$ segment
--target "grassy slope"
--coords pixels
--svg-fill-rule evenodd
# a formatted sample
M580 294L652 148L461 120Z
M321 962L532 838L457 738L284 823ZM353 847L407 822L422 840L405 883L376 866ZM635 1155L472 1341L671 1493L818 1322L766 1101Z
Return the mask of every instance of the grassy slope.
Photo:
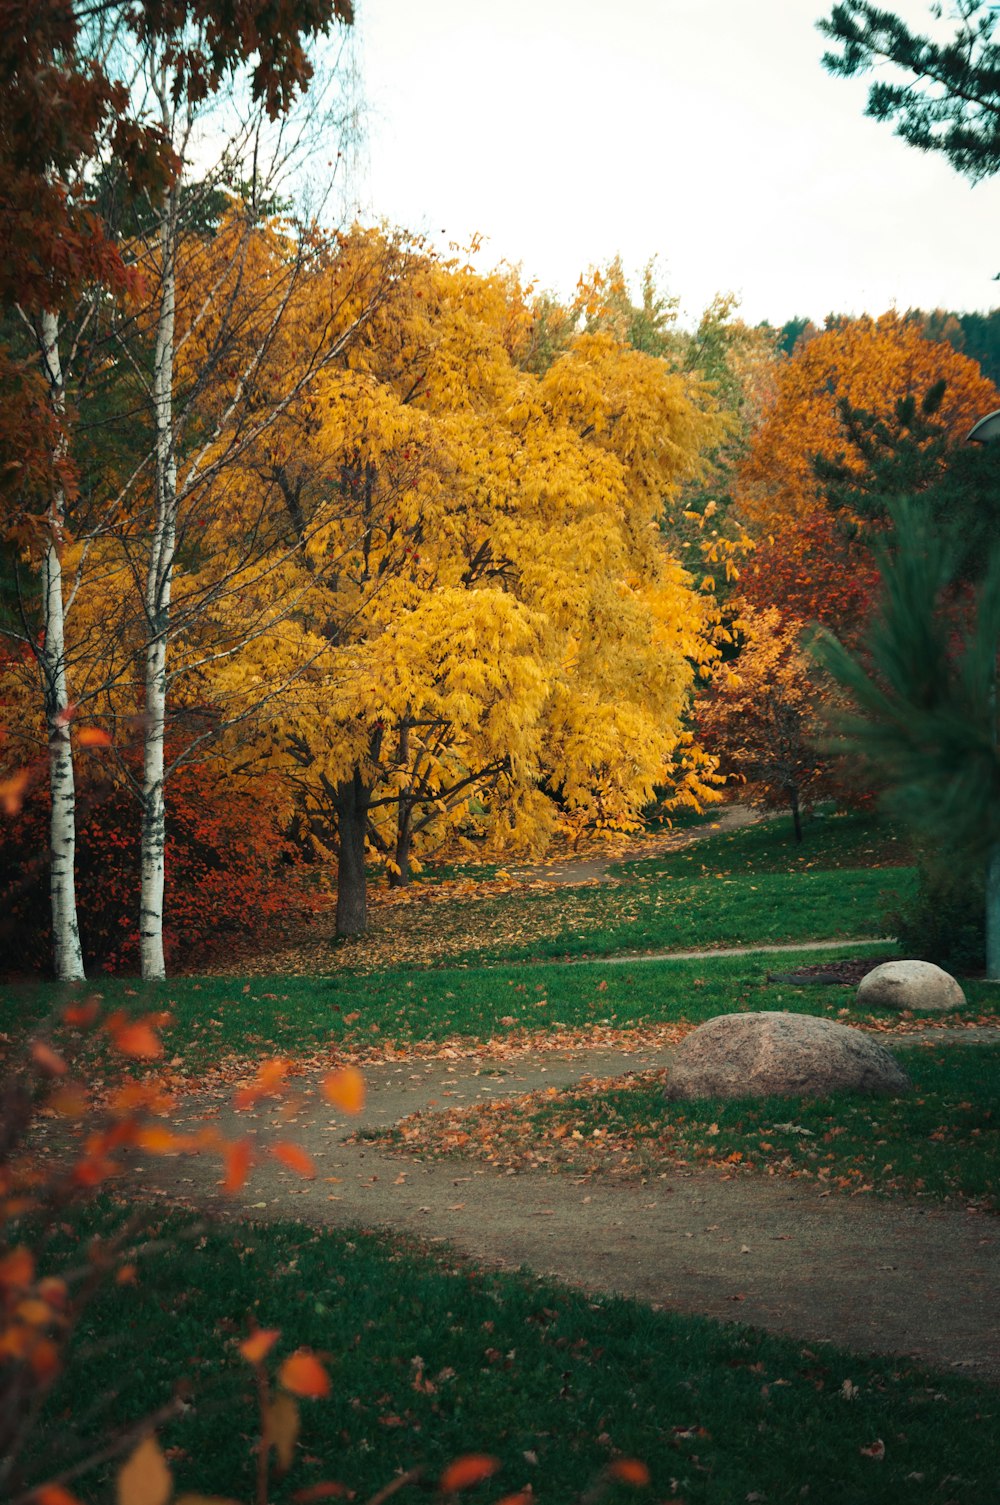
M880 932L880 914L908 895L915 879L899 839L866 816L842 815L809 820L803 845L796 846L783 820L771 820L735 832L710 836L688 848L616 866L611 871L617 882L597 886L526 890L480 899L450 899L409 910L402 919L390 911L375 914L376 936L338 946L337 962L344 967L365 968L381 927L391 930L385 939L402 945L407 960L472 964L509 959L603 956L625 951L650 951L871 935Z
M771 817L727 833L721 833L671 853L617 864L611 870L612 876L661 876L679 878L687 874L721 872L729 876L768 872L800 872L813 870L874 869L905 867L909 861L909 848L896 830L873 815L830 811L805 819L803 843L795 844L788 821L783 817Z
M617 1451L646 1460L653 1477L649 1500L721 1505L752 1498L817 1505L891 1505L913 1498L914 1475L921 1476L919 1498L965 1505L994 1505L1000 1491L995 1442L1000 1393L952 1375L928 1377L900 1360L871 1360L704 1320L676 1317L621 1300L594 1298L524 1279L450 1270L370 1234L346 1236L287 1225L265 1229L240 1225L208 1232L196 1254L189 1247L151 1262L135 1287L114 1288L95 1303L82 1335L81 1361L53 1397L44 1436L44 1466L52 1468L72 1439L70 1412L89 1436L166 1398L177 1376L191 1378L197 1402L188 1417L165 1430L180 1488L251 1499L255 1424L249 1372L234 1351L251 1318L283 1330L279 1355L307 1343L326 1357L334 1383L330 1399L304 1405L304 1434L295 1464L273 1497L279 1502L320 1479L341 1479L364 1495L417 1461L436 1476L445 1462L467 1450L495 1453L504 1467L474 1498L490 1502L530 1481L541 1498L568 1503ZM862 1453L878 1439L886 1445L881 1463ZM96 1480L81 1492L87 1500L107 1497ZM850 1402L840 1392L847 1380L858 1390ZM637 1498L619 1488L610 1500Z

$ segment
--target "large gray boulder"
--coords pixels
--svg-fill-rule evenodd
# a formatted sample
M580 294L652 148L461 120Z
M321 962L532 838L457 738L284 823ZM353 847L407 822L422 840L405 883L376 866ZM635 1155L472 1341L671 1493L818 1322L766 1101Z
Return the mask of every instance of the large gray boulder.
M953 976L934 964L916 960L898 960L884 963L868 972L860 982L856 997L857 1005L865 1007L876 1006L928 1012L946 1012L963 1007L966 1003L964 992Z
M821 1096L846 1091L872 1095L895 1095L909 1090L910 1081L893 1055L883 1046L859 1030L818 1017L779 1011L719 1015L696 1029L680 1043L667 1077L666 1094L669 1099Z

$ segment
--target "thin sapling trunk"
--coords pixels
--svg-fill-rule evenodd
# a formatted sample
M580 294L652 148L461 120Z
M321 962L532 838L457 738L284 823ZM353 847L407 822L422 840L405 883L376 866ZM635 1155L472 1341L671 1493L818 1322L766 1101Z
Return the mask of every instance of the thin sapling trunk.
M164 744L167 709L167 646L177 518L177 472L173 425L173 407L178 189L173 185L164 198L160 227L161 283L152 377L155 430L155 526L145 593L147 635L144 669L145 713L141 845L140 954L142 978L164 979L163 923L165 856Z
M61 981L77 981L85 978L77 914L75 884L76 791L70 728L71 714L67 683L62 558L65 521L65 494L58 482L54 487L47 517L48 535L41 571L44 640L40 652L47 737L51 802L50 825L50 892L55 976ZM53 312L42 313L39 326L52 407L59 418L64 407L64 384L58 345L58 319Z

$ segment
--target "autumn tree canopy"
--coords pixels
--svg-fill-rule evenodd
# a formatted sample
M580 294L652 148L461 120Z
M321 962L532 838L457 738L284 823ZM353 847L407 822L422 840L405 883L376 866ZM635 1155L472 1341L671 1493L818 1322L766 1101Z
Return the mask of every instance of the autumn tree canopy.
M890 490L942 486L957 457L962 464L965 437L976 419L1000 404L1000 393L971 360L944 342L927 340L917 322L893 313L837 323L805 343L778 369L776 398L752 440L735 482L736 504L756 535L757 545L743 585L758 605L779 597L769 594L775 579L786 580L796 617L819 621L848 638L854 638L870 605L876 574L872 553L858 533L869 522L884 526ZM933 423L920 426L920 409L934 392ZM906 453L910 469L904 474L899 461Z
M538 323L531 295L508 270L487 277L371 230L317 239L302 267L299 243L278 220L252 219L237 203L214 227L182 241L175 274L176 432L170 613L163 626L168 704L163 718L164 768L177 770L192 758L223 782L238 771L241 789L259 787L274 817L308 835L318 856L338 861L339 930L349 934L365 926L365 861L374 853L395 883L443 842L472 838L496 850L538 846L559 826L614 829L632 822L656 789L679 801L711 798L713 765L693 744L686 719L694 683L716 656L717 609L711 589L697 585L670 548L670 517L682 507L681 485L701 473L727 427L716 392L700 378L601 329L563 321L554 356L538 370L530 354ZM63 551L67 571L86 555L65 640L78 679L86 672L86 715L112 743L106 754L119 785L137 781L137 735L147 735L146 698L132 668L151 631L141 586L155 535L151 482L140 479L119 500L109 526ZM5 679L23 734L39 734L17 659ZM156 318L136 293L126 308L137 349ZM120 485L117 455L105 480Z
M664 548L659 526L662 509L720 431L716 402L706 387L604 331L575 333L541 374L524 367L534 322L524 292L510 273L490 276L418 256L339 365L325 373L304 415L289 415L287 465L308 497L336 494L346 503L316 544L342 560L335 581L318 582L310 598L328 646L273 733L269 757L283 763L305 797L313 829L337 827L340 870L339 930L348 934L365 926L364 850L380 852L396 881L405 881L416 848L449 829L478 830L499 846L542 841L557 820L608 826L630 820L660 782L683 798L705 793L697 756L688 750L682 721L697 667L713 658L713 604ZM345 245L339 277L366 242L362 235Z
M981 373L976 363L943 342L926 340L917 324L893 312L874 319L866 317L837 324L806 343L779 369L775 402L758 430L739 476L737 494L741 510L759 529L772 531L811 515L823 497L814 462L817 456L861 475L865 460L854 446L842 412L843 403L893 423L900 400L912 396L919 402L936 383L945 383L936 417L955 443L962 441L975 421L1000 403L1000 393Z
M819 670L806 651L801 624L772 605L762 609L744 606L738 624L740 651L735 667L720 667L712 691L699 706L697 728L704 745L718 755L725 771L745 783L747 799L765 809L786 809L791 814L796 842L802 842L801 811L831 789L828 771L816 745L823 730L822 710L824 694L817 682Z

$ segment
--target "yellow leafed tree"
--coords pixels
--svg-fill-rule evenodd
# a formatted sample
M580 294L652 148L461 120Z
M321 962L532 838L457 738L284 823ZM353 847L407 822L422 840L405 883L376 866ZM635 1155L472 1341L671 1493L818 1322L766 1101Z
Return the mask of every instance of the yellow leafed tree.
M683 723L696 668L713 660L714 605L665 551L658 524L665 505L718 434L720 422L709 390L604 332L578 334L540 376L518 366L530 314L522 291L510 274L481 277L466 267L416 260L341 366L325 374L310 401L308 423L283 435L307 486L322 474L343 505L309 547L341 560L334 583L325 574L310 602L330 646L322 668L283 711L281 747L275 749L302 783L312 824L335 817L339 851L338 930L349 934L365 927L365 847L383 855L394 881L405 881L417 849L440 830L475 825L494 846L538 844L559 820L611 825L630 821L658 784L672 781L678 798L707 798L709 767L691 749Z
M396 882L405 882L421 851L451 832L475 833L495 849L541 845L557 824L627 825L659 786L681 801L711 798L712 761L700 755L685 726L693 682L715 659L716 608L666 549L660 519L725 427L710 387L601 330L572 334L541 373L523 368L533 318L529 297L510 272L489 275L388 246L378 232L358 231L315 258L309 276L298 281L248 403L277 413L214 473L211 444L202 449L206 483L186 500L174 584L176 703L210 729L203 746L219 765L280 772L304 823L339 859L338 932L355 933L366 924L365 857L376 852ZM318 334L336 343L349 328L353 339L306 384L298 379L297 350L316 351ZM217 386L198 399L192 423L209 432L227 398ZM252 255L281 268L281 238L270 228ZM210 312L183 349L197 369L198 342L214 339ZM225 236L200 250L199 277L209 277L212 253L225 260Z

